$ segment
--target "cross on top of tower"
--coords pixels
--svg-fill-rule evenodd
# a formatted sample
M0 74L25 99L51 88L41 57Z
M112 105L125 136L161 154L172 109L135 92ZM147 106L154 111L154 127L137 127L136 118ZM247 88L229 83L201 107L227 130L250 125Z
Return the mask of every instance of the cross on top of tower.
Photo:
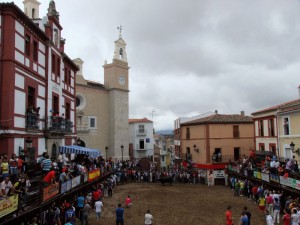
M117 28L119 31L119 35L121 38L121 33L123 29L123 26L121 25L118 27Z

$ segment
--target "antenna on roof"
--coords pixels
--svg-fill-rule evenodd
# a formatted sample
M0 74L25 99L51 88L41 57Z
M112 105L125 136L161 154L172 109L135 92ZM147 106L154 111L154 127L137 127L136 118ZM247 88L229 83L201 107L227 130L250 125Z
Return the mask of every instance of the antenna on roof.
M153 120L154 114L156 111L154 110L153 109L151 113L150 113L152 117L152 121Z

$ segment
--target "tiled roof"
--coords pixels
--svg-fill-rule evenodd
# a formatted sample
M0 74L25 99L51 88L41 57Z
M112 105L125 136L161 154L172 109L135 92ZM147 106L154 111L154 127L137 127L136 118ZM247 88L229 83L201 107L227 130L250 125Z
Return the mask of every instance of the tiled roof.
M266 112L270 111L279 110L280 110L280 108L292 106L296 104L299 104L300 103L300 99L295 99L297 100L294 100L283 103L267 108L257 111L252 113L252 115Z
M227 115L221 114L215 114L210 116L198 119L184 123L181 125L198 124L212 124L216 123L220 124L225 123L253 123L253 121L252 117L238 114Z
M148 118L143 118L141 119L129 119L129 123L152 123L153 121L146 119Z
M293 111L300 110L300 102L298 103L297 103L290 105L286 105L288 106L281 107L279 113L283 113Z

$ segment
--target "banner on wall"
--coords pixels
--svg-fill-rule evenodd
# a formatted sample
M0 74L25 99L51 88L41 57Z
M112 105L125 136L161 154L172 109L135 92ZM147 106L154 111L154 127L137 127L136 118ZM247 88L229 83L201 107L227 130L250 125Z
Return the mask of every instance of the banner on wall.
M100 169L99 169L92 171L88 173L88 180L89 182L94 180L100 177Z
M67 190L68 192L71 188L72 190L72 180L71 179L66 182L67 184Z
M81 176L76 176L78 177L72 178L72 188L73 188L79 185L80 184L80 180Z
M67 182L63 182L65 183L61 183L61 189L60 193L62 194L66 192L67 190Z
M225 178L225 171L223 170L214 170L213 173L215 179L218 178Z
M0 218L9 214L17 210L18 206L18 195L13 195L15 196L11 196L5 199L0 200Z
M49 199L53 197L59 193L59 184L57 183L55 184L53 184L44 188L43 191L43 201L47 201Z
M261 179L269 183L270 181L270 179L269 174L265 173L261 173Z
M280 179L278 175L274 174L269 174L270 178L270 181L278 183L280 182Z
M88 174L84 174L84 182L87 182L88 180Z

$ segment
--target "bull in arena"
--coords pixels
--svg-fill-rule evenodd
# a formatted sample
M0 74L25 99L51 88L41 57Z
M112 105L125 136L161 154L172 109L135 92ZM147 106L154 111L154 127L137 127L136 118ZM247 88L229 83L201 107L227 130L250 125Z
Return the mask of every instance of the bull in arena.
M164 187L165 183L170 183L171 186L173 182L173 180L172 176L161 176L160 179L161 182Z

